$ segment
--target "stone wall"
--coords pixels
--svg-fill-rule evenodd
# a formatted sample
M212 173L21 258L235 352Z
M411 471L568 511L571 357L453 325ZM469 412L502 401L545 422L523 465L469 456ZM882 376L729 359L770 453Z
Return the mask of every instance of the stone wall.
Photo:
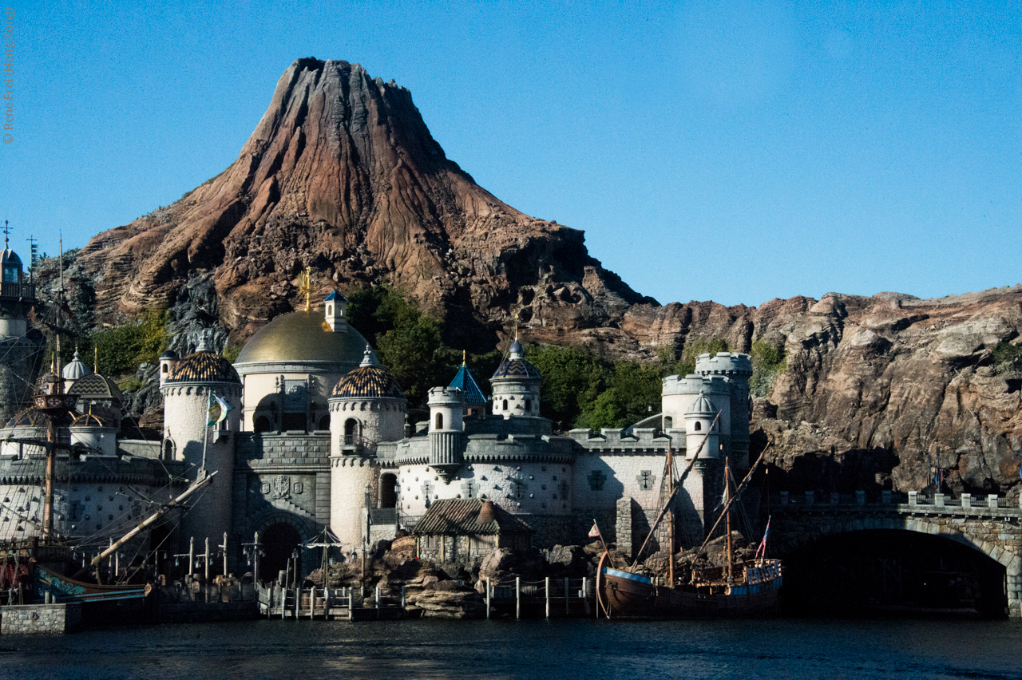
M55 604L15 605L0 607L0 634L6 635L15 634L56 634L72 632L81 626L82 618L82 605L78 603L59 603Z
M233 533L244 541L251 541L254 533L273 523L284 521L294 527L305 541L309 539L330 523L330 482L329 434L325 432L312 434L298 433L259 433L243 432L236 434L235 465L233 488Z

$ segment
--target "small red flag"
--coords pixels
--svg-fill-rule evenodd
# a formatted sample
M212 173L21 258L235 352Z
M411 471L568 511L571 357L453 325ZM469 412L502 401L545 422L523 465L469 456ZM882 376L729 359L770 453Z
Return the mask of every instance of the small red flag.
M600 533L596 523L594 521L594 524L588 535L590 537L600 537Z

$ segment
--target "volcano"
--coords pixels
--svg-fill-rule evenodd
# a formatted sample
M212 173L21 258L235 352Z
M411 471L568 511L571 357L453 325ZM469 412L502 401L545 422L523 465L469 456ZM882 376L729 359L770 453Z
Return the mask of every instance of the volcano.
M81 264L100 281L96 291L99 318L162 304L192 276L212 273L219 299L220 321L239 343L278 313L292 309L300 297L295 286L298 271L310 265L318 281L318 294L364 282L388 282L439 314L461 313L460 333L478 336L502 332L513 307L522 307L524 322L534 317L532 287L541 284L550 290L555 313L547 316L562 329L599 328L644 299L588 255L581 231L525 215L492 196L447 156L428 130L407 89L371 76L359 64L308 58L295 61L280 78L267 111L232 165L170 206L94 237L82 252Z

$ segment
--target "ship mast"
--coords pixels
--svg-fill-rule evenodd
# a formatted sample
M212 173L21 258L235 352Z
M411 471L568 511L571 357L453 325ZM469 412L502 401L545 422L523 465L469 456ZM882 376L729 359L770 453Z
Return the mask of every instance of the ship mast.
M725 502L727 542L727 579L730 583L733 579L733 551L731 529L730 496L730 482L729 459L725 456Z
M668 558L669 586L673 588L675 584L674 571L674 561L673 557L674 553L675 541L674 513L672 509L668 514L668 539L669 543ZM669 498L673 498L674 492L673 467L672 449L669 441L667 451L668 488Z
M45 538L49 539L53 538L53 511L54 491L53 487L55 468L55 451L58 435L58 422L61 416L73 410L78 397L71 395L65 395L62 377L60 333L62 326L62 309L64 302L62 244L62 236L60 242L60 256L58 268L60 272L60 287L57 298L56 313L56 348L50 375L44 380L44 395L36 398L36 408L47 416L47 425L46 462L43 519L43 533Z

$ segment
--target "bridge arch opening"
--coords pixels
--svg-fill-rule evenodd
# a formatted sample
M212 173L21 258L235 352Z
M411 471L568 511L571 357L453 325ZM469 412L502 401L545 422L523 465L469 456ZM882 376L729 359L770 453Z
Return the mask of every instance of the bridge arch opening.
M854 531L826 536L784 555L784 582L780 605L789 614L840 616L913 616L926 615L1006 617L1007 606L1006 567L977 549L943 536L925 534L907 530L876 529Z

